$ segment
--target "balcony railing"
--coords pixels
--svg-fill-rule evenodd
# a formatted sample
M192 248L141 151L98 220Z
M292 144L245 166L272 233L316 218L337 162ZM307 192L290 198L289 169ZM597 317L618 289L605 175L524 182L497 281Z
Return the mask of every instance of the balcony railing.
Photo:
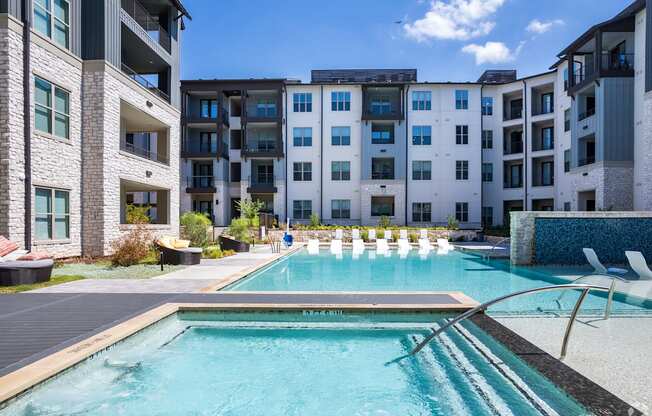
M278 191L275 185L275 175L270 173L271 174L265 174L260 173L248 177L248 184L247 193L274 193Z
M589 156L578 160L578 166L582 166L589 165L595 163L595 156Z
M251 153L272 154L276 153L277 149L276 140L266 140L254 141L245 143L242 147L242 153Z
M123 63L122 66L122 71L128 76L137 82L142 86L147 89L151 92L165 100L165 101L170 102L170 98L168 94L165 93L152 84L147 78L133 70Z
M194 176L190 176L186 178L186 184L187 188L196 189L206 189L215 188L215 180L214 176L210 175L196 175Z
M508 121L512 120L521 119L522 117L522 110L519 110L515 111L508 111L508 112L504 114L504 121Z
M516 154L523 153L523 145L522 141L517 143L511 143L511 145L510 146L505 148L503 154L506 155Z
M131 143L129 143L123 138L120 142L120 149L128 153L150 160L167 165L169 165L169 160L166 154L158 153L142 147L139 147Z
M217 145L217 141L203 142L191 141L184 142L182 149L182 153L186 154L209 155L214 155L218 153Z
M533 147L533 151L537 151L552 150L554 149L554 139L541 139L543 140L536 141L534 142Z
M504 188L507 189L521 188L523 186L522 181L516 182L504 182Z
M595 108L590 108L585 111L578 114L578 121L581 121L595 114Z
M395 176L393 172L372 172L372 180L394 180Z
M171 53L171 38L169 34L160 24L158 18L151 16L146 8L136 0L121 0L122 9L126 11L148 34L148 35L160 45L169 53Z
M601 56L601 69L609 71L615 71L630 72L634 70L634 63L635 53L620 53L616 54L608 53L602 53Z

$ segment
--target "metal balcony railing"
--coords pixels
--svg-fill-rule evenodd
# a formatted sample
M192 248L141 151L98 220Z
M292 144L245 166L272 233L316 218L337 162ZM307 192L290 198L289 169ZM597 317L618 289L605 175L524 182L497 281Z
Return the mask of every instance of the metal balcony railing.
M602 53L601 56L601 68L605 70L612 71L617 71L630 72L634 70L635 53L620 53L616 54L608 53Z
M186 178L186 186L189 188L215 188L215 180L214 176L210 175L197 175L195 176L190 176Z
M513 111L509 111L504 114L504 121L508 121L512 120L521 119L522 117L522 110L515 110Z
M533 145L533 151L553 150L554 148L554 140L552 139L539 139L541 140L536 140Z
M578 121L581 121L595 114L595 108L590 108L585 111L578 114Z
M169 165L169 160L167 155L160 153L158 153L146 148L140 147L128 142L123 138L120 142L120 148L121 150L149 160L167 165Z
M595 156L589 156L578 160L578 166L583 166L595 163Z
M121 0L122 9L126 11L148 34L148 35L160 45L169 53L171 53L171 38L169 33L161 26L157 17L152 16L146 8L136 0Z
M253 153L272 153L276 152L277 148L276 144L276 140L261 140L259 141L255 141L247 142L242 148L242 152Z
M165 100L165 101L170 102L170 98L168 94L165 93L152 84L147 78L133 70L123 63L122 65L122 71L128 76L137 82L142 86L147 89L151 92Z
M203 142L191 141L187 141L182 145L182 150L184 153L201 154L217 154L217 141Z
M521 142L515 143L511 143L511 145L507 147L504 148L504 155L509 155L514 154L523 153L523 145L522 140Z
M372 172L372 180L394 180L395 178L394 172Z

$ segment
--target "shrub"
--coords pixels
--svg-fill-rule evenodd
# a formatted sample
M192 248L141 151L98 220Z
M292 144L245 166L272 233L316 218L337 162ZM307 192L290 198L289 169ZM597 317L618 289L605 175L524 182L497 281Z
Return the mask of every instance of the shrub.
M237 202L237 206L239 210L242 217L247 219L251 222L259 217L260 210L264 207L264 203L258 200L254 201L250 199L243 199Z
M251 235L249 229L250 221L246 218L242 217L233 219L230 225L228 230L228 234L235 239L242 242L251 242Z
M455 217L451 215L449 217L448 215L448 220L447 229L451 230L455 230L459 229L459 223Z
M412 243L417 243L418 241L419 236L415 233L409 233L408 236L409 241Z
M203 249L203 258L214 259L218 259L223 257L223 253L221 249L217 246L209 246Z
M316 213L312 213L310 217L310 227L315 228L321 226L319 217Z
M392 230L392 240L397 242L400 237L400 232L398 230L394 230L393 232Z
M205 214L197 212L187 212L180 216L180 223L182 227L182 238L185 239L190 240L192 246L199 247L207 246L209 239L207 232L207 228L212 224L210 219Z
M148 213L150 206L138 206L131 204L127 204L126 211L126 224L149 224L150 220Z
M366 242L370 241L369 240L369 235L368 231L363 229L360 233L361 239Z
M149 231L145 228L143 224L138 224L131 231L120 238L110 243L114 253L111 259L112 266L119 266L128 267L139 263L145 259L151 251L153 238Z
M378 225L381 228L389 228L391 224L390 218L388 216L384 215L382 216L381 216L379 220Z

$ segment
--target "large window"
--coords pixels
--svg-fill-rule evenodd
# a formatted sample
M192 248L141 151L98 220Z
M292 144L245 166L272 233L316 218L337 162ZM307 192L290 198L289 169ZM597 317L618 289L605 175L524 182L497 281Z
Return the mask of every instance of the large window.
M306 220L310 219L312 212L312 200L293 200L293 219Z
M412 96L412 111L426 111L431 110L431 91L413 91Z
M570 124L571 120L570 109L566 109L564 112L564 130L565 132L570 131Z
M233 182L241 182L241 162L231 162L230 165L230 181Z
M456 180L468 180L468 170L469 162L465 160L461 160L463 161L456 161Z
M256 117L263 117L265 118L276 117L277 112L276 109L276 101L271 98L262 98L257 100L256 105Z
M382 96L380 97L375 97L371 99L371 112L373 115L377 115L390 114L392 111L392 107L390 98Z
M431 161L420 161L416 160L412 162L412 180L431 180L431 174L432 168Z
M331 94L331 111L350 111L351 103L351 93L347 91L333 91Z
M312 112L312 93L293 93L293 112Z
M390 144L394 143L394 126L391 124L386 124L372 123L372 144Z
M308 127L309 128L293 128L293 145L296 147L308 147L312 146L312 128Z
M541 178L540 178L542 186L552 186L554 183L554 166L552 161L541 162Z
M377 217L380 216L394 216L394 196L371 196L371 216Z
M350 161L332 161L331 164L331 179L334 181L348 181L351 179L350 166Z
M335 126L331 128L331 144L334 146L349 146L351 143L351 132L350 127L346 126Z
M351 200L331 200L331 219L350 219L351 215Z
M493 207L489 206L487 207L482 207L482 222L483 226L488 227L494 226L493 225Z
M431 222L431 210L432 208L431 203L417 202L412 204L412 222Z
M554 146L554 131L553 127L546 127L541 129L541 150L552 150Z
M413 138L412 145L431 145L431 137L432 131L431 126L413 126L412 133L413 131Z
M553 112L554 110L554 103L553 94L552 92L550 93L542 94L541 97L541 110L542 114L548 114Z
M372 158L372 179L377 180L394 180L394 158Z
M456 144L459 145L464 145L468 144L468 125L456 125Z
M489 116L493 115L493 98L491 97L483 97L482 100L481 104L482 108L482 115Z
M200 99L200 118L217 118L218 107L217 100L213 99Z
M493 147L493 130L483 130L482 133L482 148L485 149L492 149Z
M456 202L456 211L455 216L457 221L462 223L467 222L468 222L468 202Z
M485 182L492 182L493 180L493 164L491 163L483 163L482 166L482 181Z
M564 172L569 172L571 168L571 153L570 149L564 151Z
M68 0L34 0L34 27L36 31L53 40L61 46L67 49L69 48L69 35L70 31L69 22L69 11L70 9Z
M49 82L35 76L35 126L36 130L54 135L61 138L69 139L70 118L69 113L70 109L69 96L68 92Z
M468 90L456 90L455 93L455 108L458 110L467 110L468 108Z
M293 162L293 177L294 181L312 181L312 162Z
M62 240L70 238L70 219L69 192L62 190L46 188L35 188L35 234L37 240Z

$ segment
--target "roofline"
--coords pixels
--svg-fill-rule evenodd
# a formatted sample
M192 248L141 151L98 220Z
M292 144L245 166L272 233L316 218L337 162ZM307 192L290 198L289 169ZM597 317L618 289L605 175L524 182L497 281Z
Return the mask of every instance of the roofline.
M181 16L185 16L184 15L190 20L192 20L192 18L188 11L187 10L183 5L180 0L170 0L171 3L181 12Z

